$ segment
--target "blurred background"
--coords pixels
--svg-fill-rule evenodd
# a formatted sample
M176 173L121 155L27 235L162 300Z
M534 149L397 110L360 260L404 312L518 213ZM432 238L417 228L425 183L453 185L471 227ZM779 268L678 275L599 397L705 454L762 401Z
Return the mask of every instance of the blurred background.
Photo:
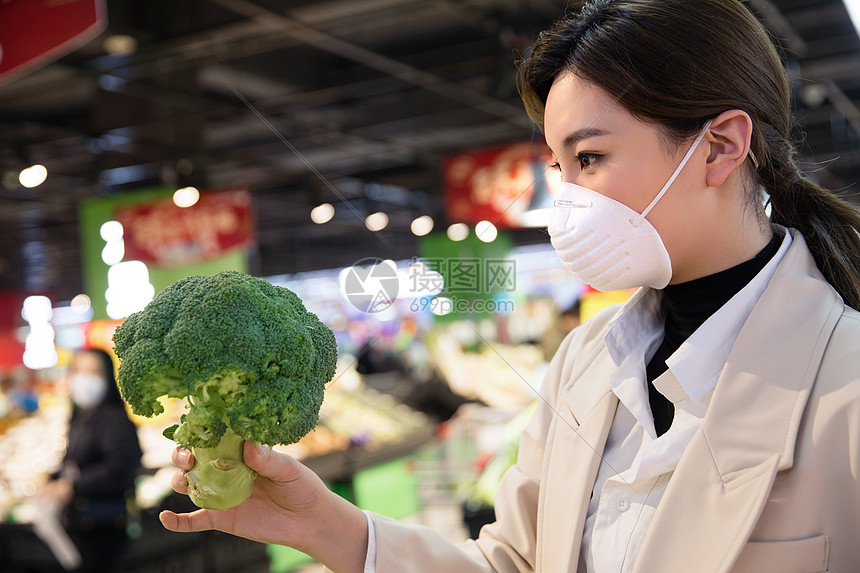
M459 540L492 518L492 498L498 478L516 456L516 443L547 362L565 333L606 305L625 300L629 293L593 293L565 272L550 246L544 226L558 178L545 170L550 159L540 131L529 123L516 92L515 66L536 36L566 10L558 0L5 0L0 9L0 571L63 571L61 550L32 501L65 457L70 406L67 374L76 350L111 347L113 330L166 285L185 276L237 269L292 289L336 334L341 355L316 432L284 449L316 470L335 490L367 509L436 527ZM848 10L860 11L853 0L751 0L746 3L779 42L790 76L800 154L807 176L860 205L860 40ZM181 414L182 404L169 403L166 413L153 420L134 418L143 455L124 526L130 539L117 571L262 571L321 570L300 553L212 533L178 536L163 531L155 518L159 510L188 503L169 491L171 443L160 433Z

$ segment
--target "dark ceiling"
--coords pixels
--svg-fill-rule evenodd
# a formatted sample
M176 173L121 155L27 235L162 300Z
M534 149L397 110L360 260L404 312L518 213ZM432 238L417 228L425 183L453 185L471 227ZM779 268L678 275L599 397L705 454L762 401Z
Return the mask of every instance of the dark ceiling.
M51 292L57 300L67 300L82 290L76 207L82 199L160 185L194 185L203 188L248 184L256 201L259 250L252 271L265 276L347 265L364 256L410 258L418 249L408 225L415 216L428 213L443 225L440 159L455 152L538 137L522 110L514 84L514 60L537 34L562 13L565 3L550 0L177 0L108 0L109 29L79 50L0 89L0 288ZM749 5L782 42L792 76L804 163L810 176L845 194L855 193L860 173L860 43L841 0L750 0ZM17 184L17 172L28 163L42 163L49 169L49 180L33 190ZM118 57L105 54L104 39L115 34L130 34L140 43L134 54ZM367 230L360 215L384 209L392 219L382 238ZM334 220L322 226L311 223L309 209L325 200L340 208ZM542 231L519 231L518 242L546 240Z

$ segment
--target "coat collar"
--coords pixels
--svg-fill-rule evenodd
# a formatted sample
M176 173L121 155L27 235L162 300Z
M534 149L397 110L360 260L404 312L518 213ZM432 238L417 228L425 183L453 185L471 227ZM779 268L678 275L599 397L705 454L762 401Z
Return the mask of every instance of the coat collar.
M792 229L794 242L738 336L718 382L702 427L692 439L671 479L644 540L633 571L687 571L694 562L698 571L728 571L746 542L763 509L777 472L791 467L800 421L828 340L845 307L838 295L821 276L801 235Z
M802 236L796 230L791 230L794 242L740 333L721 375L702 427L720 474L728 481L735 473L758 464L774 455L778 455L778 471L792 467L795 442L801 417L828 341L845 307L841 299L819 272Z
M764 506L777 471L792 467L795 442L802 414L827 342L845 307L838 295L821 276L801 235L791 229L793 242L738 336L715 389L705 420L683 455L650 526L638 558L635 571L686 571L693 562L702 571L726 571L742 548ZM577 438L566 468L582 479L558 479L550 471L544 489L579 500L579 508L555 502L556 507L547 509L544 516L543 555L547 559L540 571L575 570L588 501L617 402L609 387L609 375L615 366L604 345L572 379L580 381L562 390L563 412L574 419L579 437L588 436L588 444ZM557 544L574 542L569 553Z
M829 338L844 308L841 298L820 274L802 236L797 230L790 229L793 241L769 284L750 314L731 351L716 387L702 429L711 448L720 475L730 478L737 471L756 465L774 454L779 456L778 470L786 469L792 465L794 446L801 415ZM578 423L582 422L610 389L608 373L616 367L602 344L600 351L588 361L589 382L572 384L562 390L562 397L568 411ZM582 372L571 373L571 379L580 379Z

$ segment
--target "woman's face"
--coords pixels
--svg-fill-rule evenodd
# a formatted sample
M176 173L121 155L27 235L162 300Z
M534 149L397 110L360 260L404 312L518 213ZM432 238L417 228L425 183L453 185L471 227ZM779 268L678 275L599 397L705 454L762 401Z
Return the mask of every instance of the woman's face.
M103 364L99 356L91 352L80 352L75 357L68 375L83 374L87 374L100 377L104 377Z
M103 367L103 363L99 355L91 352L81 352L76 356L69 373L69 388L72 401L80 408L90 408L102 402L108 389L108 384Z
M562 73L553 84L546 103L544 120L546 140L561 174L562 181L583 186L624 204L638 213L642 213L669 179L689 149L689 145L676 146L667 144L656 127L638 120L604 91L568 72ZM691 238L702 233L701 221L702 207L695 191L706 187L705 165L707 157L707 146L700 144L670 188L646 217L659 233L668 252L675 271L683 259L695 254L690 252Z

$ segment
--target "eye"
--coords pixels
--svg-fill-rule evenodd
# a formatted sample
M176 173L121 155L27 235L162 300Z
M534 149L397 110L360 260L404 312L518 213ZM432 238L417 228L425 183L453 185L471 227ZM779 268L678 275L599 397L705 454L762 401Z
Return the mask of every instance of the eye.
M581 170L586 169L594 164L599 157L599 155L592 153L588 153L584 152L576 155L576 158L580 165Z
M559 162L553 162L548 165L548 168L557 171L561 172L561 168Z

